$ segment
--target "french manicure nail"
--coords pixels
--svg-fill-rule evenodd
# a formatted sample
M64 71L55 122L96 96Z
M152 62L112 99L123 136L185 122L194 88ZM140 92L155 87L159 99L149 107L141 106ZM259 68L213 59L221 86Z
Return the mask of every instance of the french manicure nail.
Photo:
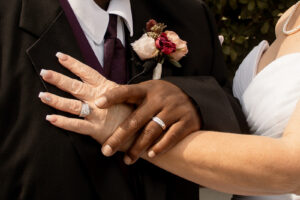
M45 93L44 92L40 92L38 96L39 98L43 98L45 95Z
M131 165L132 164L132 160L129 156L125 156L124 161L125 164L127 165Z
M47 115L46 118L46 120L53 123L56 122L57 119L55 119L57 118L51 115Z
M157 154L153 151L150 151L148 154L149 159L150 158L154 158L156 155Z
M42 92L39 93L39 98L45 101L50 102L51 102L52 98L51 100L51 97L46 95L46 93Z
M99 99L95 101L96 106L101 108L103 106L107 103L107 98L106 97L103 97L99 98Z
M40 73L41 76L43 77L47 75L48 71L44 69L42 69Z
M57 59L58 57L61 61L65 61L69 58L68 57L67 55L60 52L57 52L56 55Z
M109 145L107 145L103 147L102 150L103 155L107 156L107 157L112 155L113 152L112 149Z

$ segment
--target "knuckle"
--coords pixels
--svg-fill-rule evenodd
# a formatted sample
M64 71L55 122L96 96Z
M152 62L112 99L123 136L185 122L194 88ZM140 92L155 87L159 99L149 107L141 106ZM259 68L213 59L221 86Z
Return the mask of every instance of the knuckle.
M73 59L69 59L70 61L69 60L69 65L70 69L79 69L78 62L75 62L77 61Z
M113 149L117 149L122 143L121 139L119 137L113 136L108 140L107 144L109 144L112 148Z
M61 106L60 105L60 103L58 98L53 96L51 97L52 101L51 99L51 104L55 107ZM47 96L50 97L50 95Z
M81 128L80 127L80 125L79 121L75 121L73 124L73 126L77 129Z
M90 70L89 70L85 67L80 67L79 75L83 76L82 77L82 78L87 79L92 76L92 74Z
M138 121L137 117L133 117L135 118L130 119L128 126L128 128L129 130L134 129L135 130L139 128L139 119Z
M57 73L53 71L52 73L53 81L55 84L59 85L63 85L63 81L64 82L60 74Z
M150 141L146 139L146 138L144 135L140 137L138 142L136 143L135 148L137 150L140 152L141 150L145 149L150 145Z
M99 79L98 75L99 74L95 72L91 69L89 69L85 68L86 77L87 79L92 78L90 79L95 80Z
M71 87L74 94L76 95L80 94L83 90L84 86L82 85L84 84L78 81L75 81L73 82Z
M156 105L161 105L162 107L162 103L165 102L162 97L161 95L156 95L152 97L151 100L151 105L155 106Z
M146 128L143 132L143 134L142 135L147 138L152 137L154 134L154 130L150 128Z
M70 105L70 109L77 113L79 113L81 110L82 104L77 102L71 102Z

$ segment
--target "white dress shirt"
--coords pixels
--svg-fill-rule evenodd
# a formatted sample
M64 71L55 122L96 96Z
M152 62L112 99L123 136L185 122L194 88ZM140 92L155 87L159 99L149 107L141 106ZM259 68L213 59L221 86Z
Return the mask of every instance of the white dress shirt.
M111 0L107 11L104 10L95 3L94 0L68 0L69 3L78 20L81 27L89 43L95 54L102 66L103 66L104 44L104 38L109 22L109 14L113 14L118 15L117 36L125 47L125 36L124 23L132 36L133 34L133 24L130 0Z

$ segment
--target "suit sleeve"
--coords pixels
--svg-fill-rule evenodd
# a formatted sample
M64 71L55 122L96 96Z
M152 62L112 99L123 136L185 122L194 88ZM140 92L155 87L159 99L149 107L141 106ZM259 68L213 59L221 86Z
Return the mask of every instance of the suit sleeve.
M209 76L179 76L165 77L164 80L169 81L183 90L193 101L199 113L202 123L202 130L210 130L237 133L248 133L248 126L240 105L238 101L232 95L231 85L226 76L226 70L220 44L218 37L214 19L206 6L203 2L203 9L209 25L209 30L211 34L211 40L213 48L213 57L211 67L211 72Z

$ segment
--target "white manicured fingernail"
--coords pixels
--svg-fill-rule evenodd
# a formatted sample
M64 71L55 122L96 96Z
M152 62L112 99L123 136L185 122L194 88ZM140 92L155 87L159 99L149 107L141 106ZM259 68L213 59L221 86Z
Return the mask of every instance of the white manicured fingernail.
M124 161L125 164L127 165L131 165L132 164L132 160L129 156L125 156Z
M47 115L46 118L46 120L53 123L56 122L57 119L55 119L57 118L51 115Z
M100 108L106 104L107 102L107 98L106 97L103 97L99 98L99 99L95 101L96 106L100 107Z
M61 61L65 61L69 58L68 57L67 55L60 52L57 52L56 55L57 59L58 57Z
M41 76L43 77L47 75L48 74L48 70L42 69L40 73Z
M44 92L40 92L38 96L39 98L43 98L45 95L45 93Z
M156 155L157 154L153 151L150 151L148 154L149 159L150 158L154 158Z
M112 146L106 145L102 148L102 151L103 155L107 156L108 157L112 155L113 151L111 147Z
M46 95L46 93L42 92L39 93L39 98L45 101L50 102L51 102L52 98L51 100L51 97Z

